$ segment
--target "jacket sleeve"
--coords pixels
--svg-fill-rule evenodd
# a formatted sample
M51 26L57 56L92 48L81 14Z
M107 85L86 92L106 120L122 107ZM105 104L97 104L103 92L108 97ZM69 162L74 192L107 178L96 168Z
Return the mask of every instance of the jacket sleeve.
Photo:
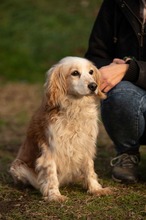
M139 73L138 78L136 82L136 86L137 85L145 89L146 89L146 62L142 61L136 61L137 64L139 69Z
M142 61L139 61L135 60L137 61L132 61L129 63L129 67L127 71L125 76L124 76L123 80L126 80L132 82L138 86L144 89L146 89L146 62Z
M146 89L146 62L144 61L135 61L137 65L138 69L138 76L136 82L134 83L144 89Z
M114 29L114 8L115 2L112 0L104 0L102 4L94 24L92 30L89 40L88 50L87 51L85 55L86 58L90 60L99 68L103 66L107 65L111 63L113 59L114 47L113 43Z

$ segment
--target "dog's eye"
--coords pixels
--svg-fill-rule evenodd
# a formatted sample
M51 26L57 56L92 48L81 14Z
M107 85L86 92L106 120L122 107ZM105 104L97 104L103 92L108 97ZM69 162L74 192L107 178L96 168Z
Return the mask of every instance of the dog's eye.
M80 73L76 70L72 72L71 75L76 76L80 76Z
M94 71L92 69L91 71L90 69L89 74L92 75Z

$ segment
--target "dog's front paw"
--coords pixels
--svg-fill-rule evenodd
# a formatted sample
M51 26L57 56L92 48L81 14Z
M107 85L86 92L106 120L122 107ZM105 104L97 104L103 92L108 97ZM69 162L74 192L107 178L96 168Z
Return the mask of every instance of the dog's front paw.
M63 195L57 195L55 194L47 197L43 197L45 201L50 202L51 201L60 202L64 202L69 198Z
M101 188L90 191L87 192L91 194L97 196L111 195L113 193L110 187L105 187L107 188Z

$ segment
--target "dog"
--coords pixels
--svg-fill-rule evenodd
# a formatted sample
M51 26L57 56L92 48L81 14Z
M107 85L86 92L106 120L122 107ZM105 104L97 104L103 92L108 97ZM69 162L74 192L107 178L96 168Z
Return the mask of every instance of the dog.
M98 132L98 112L97 107L99 99L105 98L105 94L100 91L100 73L93 63L84 58L76 57L66 57L62 59L47 72L47 78L44 87L44 95L40 106L37 111L33 115L28 128L24 142L20 148L17 156L10 166L10 172L15 182L16 183L21 182L24 184L30 184L41 192L46 201L56 201L60 202L64 201L68 198L61 194L59 190L60 186L78 181L82 181L84 186L90 194L98 196L111 194L111 189L108 187L103 188L98 181L98 177L94 170L94 160L96 153L96 143Z

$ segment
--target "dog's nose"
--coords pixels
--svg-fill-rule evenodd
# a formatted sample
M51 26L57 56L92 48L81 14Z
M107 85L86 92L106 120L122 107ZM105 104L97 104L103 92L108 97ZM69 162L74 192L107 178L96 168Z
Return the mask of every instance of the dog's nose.
M97 84L93 82L89 84L88 87L93 93L96 89L97 87Z

